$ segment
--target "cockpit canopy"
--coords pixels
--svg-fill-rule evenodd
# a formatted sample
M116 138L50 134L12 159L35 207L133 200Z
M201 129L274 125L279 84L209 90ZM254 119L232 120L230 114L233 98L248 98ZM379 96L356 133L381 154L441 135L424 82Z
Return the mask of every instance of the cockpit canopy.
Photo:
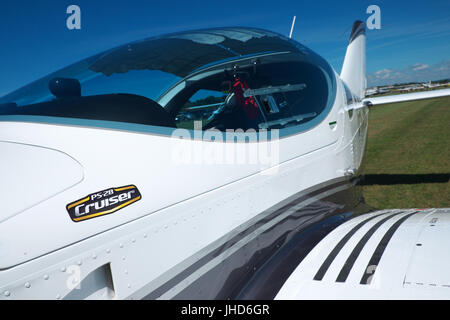
M47 122L58 122L60 118L69 119L74 123L81 119L102 122L107 128L109 121L142 125L192 129L199 128L203 130L213 128L223 131L230 129L281 129L295 127L302 131L320 122L326 115L334 102L336 86L334 74L327 62L310 50L295 41L274 33L258 29L242 28L223 28L184 32L146 39L115 48L74 64L0 98L0 119L9 116L22 117L24 121L38 121L44 116Z

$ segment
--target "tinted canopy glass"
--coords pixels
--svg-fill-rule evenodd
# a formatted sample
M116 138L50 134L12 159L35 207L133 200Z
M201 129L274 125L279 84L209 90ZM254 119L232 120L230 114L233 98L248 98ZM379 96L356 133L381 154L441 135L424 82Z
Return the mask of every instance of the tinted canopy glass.
M61 118L109 121L156 126L192 128L192 121L201 120L203 129L216 128L220 130L241 128L248 129L284 128L310 122L314 119L318 122L334 101L334 73L324 60L307 48L292 40L274 33L258 29L224 28L185 32L147 39L118 47L77 63L41 79L0 99L0 115L31 116L45 116L47 121L57 122Z

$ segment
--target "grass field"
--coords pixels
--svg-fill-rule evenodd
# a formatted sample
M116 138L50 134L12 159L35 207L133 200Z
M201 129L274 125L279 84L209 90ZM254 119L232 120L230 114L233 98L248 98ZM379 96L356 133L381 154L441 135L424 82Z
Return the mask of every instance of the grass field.
M437 207L450 207L450 97L375 106L370 111L367 149L363 173L366 177L363 190L367 204L375 208L414 208Z

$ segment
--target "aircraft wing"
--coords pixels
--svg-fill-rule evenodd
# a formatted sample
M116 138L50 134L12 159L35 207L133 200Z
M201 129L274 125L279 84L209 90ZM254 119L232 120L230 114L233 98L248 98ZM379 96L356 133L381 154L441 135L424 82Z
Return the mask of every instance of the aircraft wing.
M326 236L307 256L290 276L275 299L446 299L450 298L450 231L450 208L445 209L404 209L384 210L362 215L343 224Z
M364 102L369 101L373 105L378 105L392 103L410 101L415 100L419 100L431 98L441 97L450 95L450 89L440 89L442 90L437 90L417 92L404 94L373 97L367 97L363 100Z

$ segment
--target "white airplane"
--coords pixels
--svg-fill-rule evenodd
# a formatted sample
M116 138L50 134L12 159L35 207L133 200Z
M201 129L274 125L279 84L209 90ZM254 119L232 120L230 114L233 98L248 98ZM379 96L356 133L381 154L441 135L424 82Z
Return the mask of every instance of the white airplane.
M439 87L442 85L439 83L432 84L430 80L428 83L422 83L422 86L428 88L432 88Z
M365 93L366 98L368 96L374 95L379 93L378 88L379 87L375 87L373 88L367 89Z
M391 91L391 89L389 88L382 88L374 87L376 88L367 89L365 93L365 95L366 97L371 96L377 94L387 93Z
M0 213L0 298L5 299L197 299L424 298L450 298L450 209L372 211L364 203L358 183L366 142L369 104L379 104L378 99L363 100L366 87L364 22L356 21L353 27L341 74L337 74L325 60L296 41L272 32L248 28L227 28L190 31L142 40L112 49L58 71L0 99L0 191L3 207ZM246 157L257 149L256 158Z

